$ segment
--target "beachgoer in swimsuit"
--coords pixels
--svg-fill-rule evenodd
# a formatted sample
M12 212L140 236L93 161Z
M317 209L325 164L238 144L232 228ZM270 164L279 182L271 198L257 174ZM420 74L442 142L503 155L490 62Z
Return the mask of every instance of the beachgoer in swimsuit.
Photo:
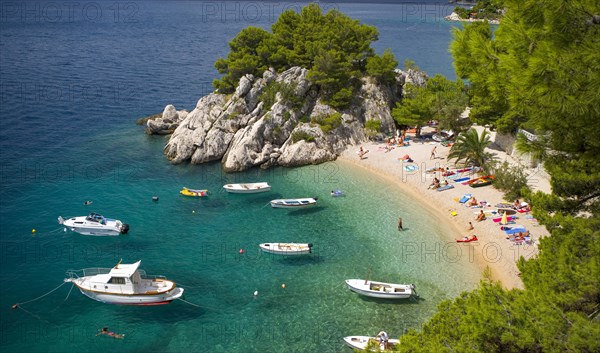
M123 339L125 335L123 334L117 334L111 331L109 331L107 327L103 327L103 328L99 330L96 336L101 335L106 335L110 337L112 337L116 339Z

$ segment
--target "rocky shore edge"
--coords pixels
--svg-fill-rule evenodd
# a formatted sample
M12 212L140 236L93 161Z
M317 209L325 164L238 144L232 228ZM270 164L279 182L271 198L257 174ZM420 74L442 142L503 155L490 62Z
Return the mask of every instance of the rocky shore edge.
M215 92L200 98L192 112L178 110L172 105L167 105L161 115L152 117L145 121L147 134L171 135L163 150L164 155L174 164L188 162L196 164L220 160L225 172L243 171L254 167L267 168L277 165L289 167L321 163L334 160L350 145L358 144L372 138L388 136L396 133L396 125L390 110L400 99L403 87L407 83L424 85L427 77L423 72L414 70L397 70L394 84L381 84L371 77L361 78L361 87L348 108L340 110L324 103L318 86L312 84L307 78L308 70L300 67L293 67L278 74L272 69L266 70L261 77L246 75L241 78L234 93L228 95Z

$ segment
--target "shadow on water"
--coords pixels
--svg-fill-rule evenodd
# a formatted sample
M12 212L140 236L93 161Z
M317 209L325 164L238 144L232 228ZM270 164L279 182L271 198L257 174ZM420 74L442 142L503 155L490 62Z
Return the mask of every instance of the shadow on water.
M190 321L194 320L213 311L209 308L203 308L200 303L193 303L194 305L189 304L180 300L174 300L171 304L152 306L118 306L118 310L115 314L119 321L126 323L134 323L138 322L151 323L162 323L173 324L184 321ZM186 300L184 294L183 299Z
M411 296L410 298L402 299L388 299L376 298L364 296L361 295L360 297L363 301L376 303L381 304L405 305L413 304L417 304L422 301L426 300L416 296Z
M205 199L207 200L202 200L202 206L209 209L220 208L226 207L229 203L229 202L222 199Z
M313 264L322 263L326 260L321 256L310 254L294 256L284 256L272 254L273 261L276 261L287 266L301 266L309 264Z
M316 213L322 211L326 209L326 207L322 206L315 206L311 207L300 209L289 211L288 214L294 216L298 216Z

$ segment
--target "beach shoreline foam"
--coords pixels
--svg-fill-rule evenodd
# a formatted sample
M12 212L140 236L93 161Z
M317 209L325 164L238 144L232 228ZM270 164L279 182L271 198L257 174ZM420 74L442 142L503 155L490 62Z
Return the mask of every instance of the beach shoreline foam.
M428 168L449 166L452 171L454 165L446 160L450 149L436 142L413 143L405 147L397 147L386 153L384 143L367 142L361 145L371 152L361 160L356 153L359 146L349 146L340 156L338 161L354 165L388 180L400 190L440 217L451 232L455 234L454 239L440 239L440 241L454 241L467 235L475 234L480 240L462 245L473 248L468 251L473 255L474 261L482 273L485 268L489 267L492 280L499 281L506 289L523 288L516 262L522 256L527 259L536 256L538 250L537 241L548 234L544 227L538 226L521 213L518 223L526 225L533 235L534 245L517 245L507 239L499 224L494 222L489 218L482 222L475 222L476 213L481 209L468 208L456 201L465 194L472 194L480 201L486 201L493 206L484 210L495 210L494 205L503 201L503 193L492 187L473 188L447 179L455 188L440 192L428 188L434 177L444 180L440 173L424 173ZM403 167L408 164L400 159L405 155L409 155L418 169L407 173ZM430 160L431 152L435 146L437 158ZM468 231L469 221L474 225L474 230ZM410 223L410 219L404 219L405 224Z

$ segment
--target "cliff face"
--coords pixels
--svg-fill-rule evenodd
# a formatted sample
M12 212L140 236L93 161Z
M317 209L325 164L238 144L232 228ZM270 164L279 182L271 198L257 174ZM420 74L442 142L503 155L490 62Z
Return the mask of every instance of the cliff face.
M197 164L220 159L226 172L240 171L257 166L264 168L276 165L295 166L320 163L332 160L350 144L358 144L368 138L364 125L367 120L377 120L381 122L380 133L387 135L395 132L395 125L389 110L406 78L399 74L396 87L383 87L368 79L363 79L363 84L350 109L343 111L337 111L321 102L317 87L313 86L307 79L308 70L296 66L278 75L271 71L266 71L260 79L249 75L242 77L234 94L229 96L223 94L213 93L201 98L194 109L187 114L179 114L172 105L164 109L169 125L176 120L173 116L182 117L163 151L166 157L174 163L188 161ZM173 125L162 128L153 120L153 130L162 131L172 129ZM270 90L272 98L268 100L269 88L274 86L285 89L274 94Z

